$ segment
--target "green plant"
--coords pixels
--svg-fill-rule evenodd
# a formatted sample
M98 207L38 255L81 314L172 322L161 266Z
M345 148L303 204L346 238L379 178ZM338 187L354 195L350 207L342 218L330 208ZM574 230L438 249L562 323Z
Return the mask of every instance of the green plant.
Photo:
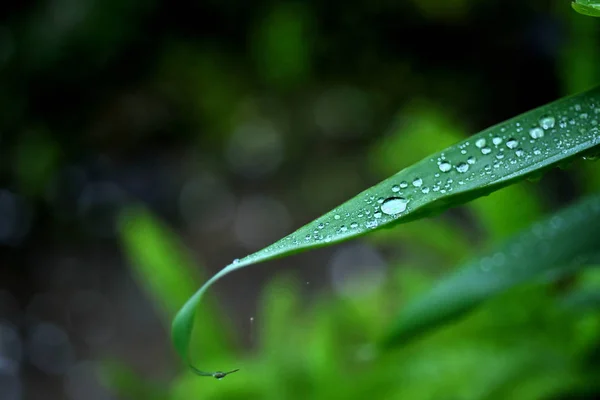
M531 111L490 128L441 152L428 157L365 191L321 217L266 248L232 263L217 274L201 287L180 310L173 320L172 335L175 348L185 360L188 356L188 351L196 308L203 294L214 282L230 272L256 263L291 254L304 250L329 245L362 235L377 229L437 214L448 208L490 193L525 178L538 178L546 169L559 165L564 166L577 157L595 157L599 150L600 88L596 88L577 95L563 99ZM218 373L201 373L212 377Z

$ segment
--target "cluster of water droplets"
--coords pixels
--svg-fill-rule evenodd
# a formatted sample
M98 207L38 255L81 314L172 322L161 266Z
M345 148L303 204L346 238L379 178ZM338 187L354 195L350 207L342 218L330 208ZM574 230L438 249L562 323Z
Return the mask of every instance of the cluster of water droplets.
M427 196L437 196L451 193L468 187L470 181L479 186L483 182L491 182L541 161L554 154L566 154L576 151L578 146L600 144L600 134L598 130L598 121L600 117L600 106L591 103L575 104L551 114L540 115L526 123L526 118L519 119L522 122L509 122L490 129L474 138L467 140L427 161L434 165L429 174L409 176L404 172L398 175L401 178L385 187L383 183L359 195L364 199L364 206L357 210L354 200L349 206L344 205L319 220L302 239L293 234L286 238L281 242L292 241L294 245L320 242L327 243L335 239L369 230L404 215ZM498 264L498 257L490 263Z

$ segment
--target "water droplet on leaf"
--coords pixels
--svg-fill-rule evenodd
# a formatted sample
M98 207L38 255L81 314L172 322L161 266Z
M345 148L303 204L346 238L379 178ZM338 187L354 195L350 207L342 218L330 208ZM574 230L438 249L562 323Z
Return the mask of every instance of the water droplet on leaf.
M547 130L553 128L555 125L555 118L554 118L550 116L545 116L541 118L539 122L540 126L545 130Z
M538 139L543 137L544 136L544 132L541 128L537 127L535 127L531 129L530 128L529 133L532 139Z
M467 172L469 169L469 165L466 163L462 162L458 164L456 168L458 172L463 173Z
M512 138L511 138L506 142L506 146L511 149L513 149L517 147L518 145L518 141L516 139Z
M450 171L452 167L450 163L446 161L442 161L439 165L439 167L440 171L444 172L448 172Z
M393 197L385 200L381 207L382 212L388 215L393 215L398 214L406 210L408 202L408 200L404 198L400 197Z

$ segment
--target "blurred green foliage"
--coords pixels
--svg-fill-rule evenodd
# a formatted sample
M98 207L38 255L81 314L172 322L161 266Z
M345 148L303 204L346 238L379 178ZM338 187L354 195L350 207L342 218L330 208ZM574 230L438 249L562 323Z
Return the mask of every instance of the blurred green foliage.
M250 114L264 117L261 110L243 108L244 101L258 93L277 106L273 114L285 129L286 173L269 178L289 186L286 201L305 211L305 219L357 192L367 180L376 181L466 137L467 133L547 101L557 83L565 96L591 87L600 81L600 21L571 11L566 1L545 2L453 0L322 2L245 2L227 1L184 2L83 0L79 1L6 2L19 13L6 18L0 30L1 108L0 154L1 178L33 200L47 196L46 183L63 164L86 157L86 148L105 150L123 162L144 143L183 142L186 150L202 152L206 165L225 147L236 125ZM575 177L577 189L586 194L600 190L600 170L595 162L575 162L568 171L543 179L539 185L524 181L466 205L458 211L379 232L364 239L385 252L389 274L382 288L356 299L323 292L309 302L303 292L305 285L295 276L275 276L263 292L253 325L255 341L252 351L240 351L240 336L216 299L211 297L199 308L191 358L202 355L202 365L238 367L242 370L221 382L195 376L183 364L172 377L150 380L121 360L105 359L102 370L103 382L123 399L187 400L196 399L540 399L597 398L600 391L600 274L596 268L549 283L526 283L486 300L480 307L436 331L392 351L380 352L374 346L403 307L428 292L448 270L526 227L558 206L557 197L572 193L561 185ZM160 219L142 207L125 210L119 226L120 238L136 279L161 316L167 333L170 319L209 273ZM132 91L142 93L122 115L111 108L107 98ZM165 97L167 113L144 109L153 99ZM566 30L564 41L554 40L546 24L558 24ZM547 64L529 56L533 48L550 48ZM392 114L399 117L384 137L369 136L386 128ZM314 102L330 113L315 124ZM236 182L241 188L266 186L263 181ZM436 47L444 36L452 36L454 46ZM359 148L360 158L337 149ZM333 145L325 145L327 136L339 135ZM470 26L477 25L481 38L474 37ZM168 16L169 7L179 10L176 17ZM142 124L137 113L151 115ZM323 153L331 162L311 156ZM339 90L350 81L356 88ZM516 34L528 35L527 39L515 40ZM458 61L443 63L457 54Z
M564 399L576 394L590 399L600 391L600 365L595 357L600 349L600 272L596 267L557 281L521 284L486 301L474 311L418 339L392 351L381 352L373 345L385 332L398 310L433 287L440 273L472 255L475 248L490 248L540 218L553 205L535 185L525 181L463 206L462 211L476 224L476 236L467 222L443 216L415 222L398 229L381 231L366 239L383 248L407 247L405 252L388 258L391 277L379 291L356 299L324 294L306 304L299 281L291 276L277 276L263 292L255 326L258 342L252 352L242 355L231 347L207 358L211 364L238 366L242 371L222 382L198 378L184 368L177 378L165 384L164 398L175 400L194 399L367 399ZM252 51L264 83L277 90L285 90L305 82L311 68L310 12L300 4L274 5L256 25L252 37ZM384 177L464 138L469 127L463 125L445 109L424 100L414 100L404 107L397 125L371 147L368 160L374 175ZM189 277L190 263L182 270L173 255L184 250L159 250L172 241L146 214L137 214L123 238L142 282L149 283L149 293L159 304L182 303L196 284ZM243 89L243 81L220 56L214 54L203 59L175 61L174 66L187 69L175 73L204 114L214 119L213 132L226 131L233 102ZM598 24L573 13L564 15L572 32L569 43L562 48L561 72L565 95L587 88L599 79L595 65ZM414 2L426 18L456 20L468 14L467 1L455 1L442 5L433 1ZM146 387L142 379L134 378L135 374L122 365L106 364L108 380L124 396ZM600 182L597 163L575 162L570 173L580 176L587 191L598 190L593 182ZM213 320L198 328L197 333L224 329ZM194 82L194 68L205 70L202 82ZM214 311L214 305L202 304L202 321L207 321L205 313ZM213 344L203 341L202 352L207 352ZM185 282L180 285L169 287L167 282ZM156 250L146 254L149 245Z

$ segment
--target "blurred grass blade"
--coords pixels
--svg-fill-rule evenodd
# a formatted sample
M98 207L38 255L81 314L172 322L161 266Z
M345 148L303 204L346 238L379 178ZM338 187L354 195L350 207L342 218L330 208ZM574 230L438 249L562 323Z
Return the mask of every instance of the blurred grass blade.
M240 260L235 261L215 275L194 294L174 318L172 326L172 339L178 353L187 360L195 310L204 292L216 281L232 271L249 265L306 250L329 245L363 235L376 229L414 220L438 213L450 207L490 193L533 174L538 174L546 169L591 151L595 152L600 142L598 123L600 116L600 87L554 102L487 129L472 137L427 158L405 169L365 191L319 218L273 244Z
M536 277L554 279L570 273L584 266L594 265L600 253L600 194L587 198L568 208L564 209L513 238L502 246L485 256L469 262L412 303L405 307L395 325L384 341L385 346L397 345L438 326L470 310L485 300L502 291Z
M126 208L120 215L119 224L119 231L122 244L131 266L134 278L156 304L168 322L195 291L201 278L197 267L188 250L178 241L177 236L150 214L147 210L140 206ZM228 347L228 336L223 334L224 327L213 307L207 307L203 312L203 329L196 341L203 345L205 353L214 356L224 353Z
M573 9L579 13L584 15L596 17L600 17L600 1L594 0L575 0L572 4Z
M120 232L121 240L137 281L141 284L159 305L162 310L170 319L194 292L200 279L193 261L184 247L179 244L175 235L162 225L147 211L140 207L126 209L120 216Z

